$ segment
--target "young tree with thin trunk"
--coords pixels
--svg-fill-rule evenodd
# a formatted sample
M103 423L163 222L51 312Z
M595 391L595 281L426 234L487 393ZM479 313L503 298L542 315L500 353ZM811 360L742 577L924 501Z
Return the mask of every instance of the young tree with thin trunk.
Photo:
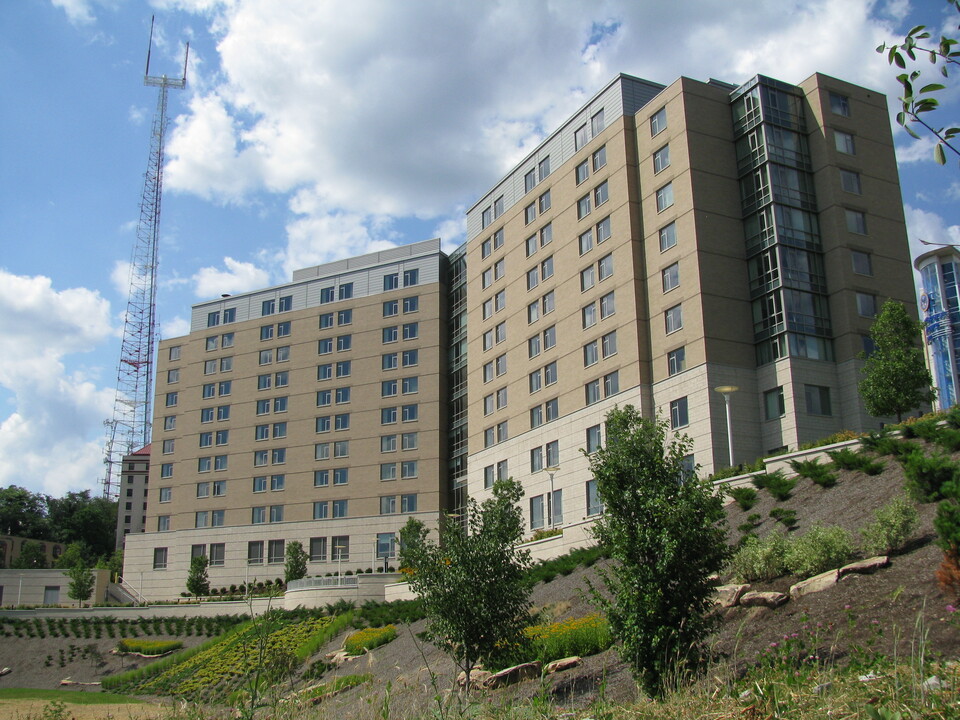
M301 541L292 541L287 544L284 582L288 583L293 580L298 580L304 578L307 573L307 566L308 556L303 547Z
M197 597L209 595L210 588L207 570L208 564L208 559L204 554L196 557L192 558L189 573L186 582L187 591Z
M88 566L81 560L66 571L67 576L71 579L68 587L68 597L78 601L78 605L82 607L83 603L90 599L95 585L95 576Z

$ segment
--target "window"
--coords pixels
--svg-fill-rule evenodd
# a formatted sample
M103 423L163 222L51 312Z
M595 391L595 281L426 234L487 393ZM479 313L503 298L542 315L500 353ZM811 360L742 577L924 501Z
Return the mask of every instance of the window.
M844 191L859 195L862 193L861 179L859 173L842 169L840 171L841 186Z
M764 394L765 420L771 420L785 416L785 405L784 400L783 387L781 386L765 392Z
M489 267L484 270L481 275L481 284L484 289L491 285L493 281L493 268Z
M271 491L283 491L285 488L285 475L281 474L272 475L270 479L270 487Z
M266 522L266 506L257 506L251 508L251 524L262 524Z
M335 297L335 292L333 287L327 288L321 288L320 300L321 304L329 303L334 301Z
M380 496L380 515L393 514L397 513L396 506L396 496Z
M215 409L211 407L209 408L203 408L201 411L201 423L208 423L213 422Z
M552 326L543 330L543 346L546 351L552 348L556 345L556 326ZM505 373L505 355L500 357L502 357L504 361L504 368L502 373L498 371L498 375Z
M809 385L805 385L804 390L807 413L813 415L829 416L832 415L830 398L830 388L821 386Z
M159 488L159 502L170 502L172 499L172 488L170 487Z
M551 170L550 161L550 157L548 156L541 160L538 164L538 173L539 181L543 181L550 174Z
M579 236L579 252L581 256L593 248L593 238L592 229L589 229Z
M670 417L671 429L675 429L689 425L688 410L688 400L686 396L670 402Z
M213 496L218 497L226 495L227 480L218 480L213 482Z
M669 145L665 145L665 146L656 151L653 155L653 165L655 175L670 166L670 158Z
M153 570L166 569L167 565L168 549L165 547L154 548L153 565Z
M384 344L397 342L399 337L399 330L398 326L390 326L382 329L382 341Z
M586 492L586 514L589 516L594 516L602 513L604 508L599 496L597 488L597 482L594 478L585 482Z
M331 379L333 376L333 365L329 363L325 364L317 365L317 380L322 381Z
M403 378L401 382L401 390L403 394L413 394L418 392L419 386L418 377L411 377Z
M495 294L493 299L494 309L495 312L501 312L505 307L505 290L502 290Z
M177 406L178 402L178 392L170 392L166 393L165 400L165 407L173 407Z
M530 409L529 413L530 419L530 428L534 429L543 424L543 405L538 405Z
M395 407L381 408L381 424L392 424L397 422L397 408Z
M537 472L543 469L543 451L542 447L537 447L530 450L530 473Z
M283 522L284 516L284 505L275 505L270 507L270 522L273 523L279 522Z
M345 404L350 402L351 398L351 387L342 387L335 390L335 400L336 404Z
M832 92L829 93L830 106L832 113L845 117L850 117L850 111L849 100L847 96Z
M329 501L315 501L313 504L313 519L318 520L328 519L329 515Z
M856 155L855 144L855 139L853 135L849 133L837 130L834 130L835 147L838 152L850 155Z
M285 321L277 324L277 337L288 337L291 333L291 321Z
M599 260L597 264L598 272L598 277L601 282L609 277L613 275L613 259L612 254L608 254Z
M179 382L179 369L170 369L167 373L167 383L170 384L174 383Z
M601 337L602 357L605 359L617 353L617 334L615 330Z
M344 561L349 560L350 550L350 540L349 536L335 536L331 538L331 546L332 548L331 561Z
M672 183L668 183L656 191L656 204L657 212L661 212L674 204L674 198L673 194Z
M330 328L334 326L334 313L324 313L319 316L319 329L325 329ZM262 332L264 328L261 328L261 340L268 339L263 337L263 333ZM268 328L271 326L267 326Z
M258 390L264 390L272 388L272 375L268 373L269 374L263 374L258 376L258 381L257 386Z
M550 363L543 368L544 376L544 384L548 386L557 382L558 378L557 362L555 361Z
M491 254L492 250L492 238L488 238L482 242L481 247L481 254L482 260L486 258Z
M199 457L198 460L198 472L210 472L212 465L212 459L209 457Z
M650 121L651 136L655 136L667 128L667 121L666 108L663 107L651 116Z
M264 559L264 545L263 541L250 541L248 544L248 558L247 560L248 564L262 564Z
M271 450L271 464L285 464L285 458L286 448L275 448Z
M396 369L398 366L398 357L397 353L390 353L382 355L381 370L387 370Z
M540 390L542 386L542 370L537 370L529 374L528 379L529 387L529 391L531 394Z
M221 446L229 444L229 430L218 430L216 433L216 445Z
M214 327L220 324L220 315L219 311L209 312L207 318L207 327Z
M228 455L219 455L214 457L214 471L222 471L227 470L228 466Z
M551 195L550 190L549 189L538 198L538 212L542 214L551 208Z
M418 432L408 432L401 435L401 449L405 451L418 449Z
M265 365L272 364L273 360L273 350L271 349L259 351L259 356L258 365Z
M592 303L582 308L581 312L582 316L582 327L586 329L596 324L597 320L596 313L596 307L595 303Z
M338 291L338 299L341 300L351 299L353 296L353 282L343 283L339 286Z
M403 299L403 312L406 314L417 312L419 308L419 296L411 296ZM499 264L494 267L498 267Z
M674 263L662 271L662 280L663 292L665 293L676 288L679 284L679 263Z
M482 211L481 216L481 227L484 228L488 226L492 221L492 207L487 207Z
M315 470L314 473L314 487L324 487L328 486L329 480L329 470Z
M267 489L267 476L257 476L253 478L253 492L256 493L265 492Z
M598 341L595 340L583 346L583 359L584 367L588 367L598 362L599 360L599 352Z
M261 315L266 316L274 314L276 311L276 301L277 300L273 299L262 301Z
M168 348L168 360L172 362L180 360L181 354L181 346L172 346Z
M610 292L600 298L600 320L604 319L615 313L615 292Z
M225 357L220 359L220 372L227 372L232 371L232 366L233 356Z
M206 351L213 351L217 350L219 338L216 336L206 337L205 344Z
M582 219L591 213L591 204L590 195L585 195L577 201L577 213L578 219Z
M667 353L668 375L671 376L679 373L685 371L685 347L681 347Z
M343 335L337 337L336 342L336 348L338 352L347 351L352 348L352 335Z
M163 440L162 447L162 454L170 454L174 452L175 442L173 439Z
M224 406L217 406L217 421L224 421L229 420L230 416L230 405ZM284 411L285 409L285 398L282 398L284 402ZM277 399L275 403L279 400L281 399Z
M589 178L589 160L585 160L575 167L575 179L577 186Z
M169 478L173 477L173 463L162 463L161 466L161 478Z
M601 443L601 427L599 424L586 428L586 452L590 454L600 449Z
M333 338L325 338L318 341L318 354L322 355L325 354L329 354L333 352Z
M416 404L402 406L401 415L402 422L412 422L418 420L418 405Z
M351 374L351 367L352 369L351 361L340 361L336 363L336 377L339 378L349 377ZM280 387L280 383L278 381L277 386Z
M410 269L403 272L403 287L409 287L414 286L419 284L419 269Z
M553 468L558 467L560 463L559 452L559 441L551 441L544 446L545 452L546 468Z
M602 243L611 237L611 226L610 217L608 216L596 224L597 243L600 244Z
M600 387L600 380L596 379L587 383L584 387L585 399L585 404L590 405L595 403L602 399Z
M615 371L608 374L603 377L604 396L609 397L619 392L619 371Z
M209 526L209 511L196 511L195 514L195 528L205 528Z
M676 227L675 223L671 223L660 229L659 234L660 248L661 252L673 247L677 244Z
M316 537L310 539L310 561L325 561L327 554L327 537Z
M414 349L415 350L407 350L402 352L402 365L404 368L409 367L413 367L418 365L418 350Z
M287 312L292 310L292 296L284 296L279 298L278 311L281 312Z
M209 566L223 566L225 563L225 543L212 543L210 547ZM218 526L216 522L217 517L217 513L220 513L220 525L223 525L223 510L219 511L214 511L214 526Z
M403 325L403 339L408 340L415 339L419 337L419 328L418 323L414 322L412 323L407 323Z
M593 172L597 171L606 165L606 150L605 145L594 151L592 156Z
M543 315L547 315L555 310L555 292L551 290L542 297L541 302Z
M342 500L334 500L332 504L333 506L333 517L336 518L348 517L348 501L344 499Z
M540 529L544 527L544 495L538 495L530 498L530 526L531 530Z
M545 403L544 407L545 411L545 421L550 422L556 420L559 416L559 402L558 398L553 398Z
M268 540L268 563L283 563L285 558L284 540Z
M575 131L574 139L575 141L575 151L580 149L588 142L587 127L585 123Z
M418 461L414 460L410 460L401 462L401 479L408 479L418 477Z
M554 270L553 256L551 256L542 261L540 266L541 270L541 278L545 280L553 276Z
M399 273L392 273L384 275L383 280L383 290L388 291L396 289L399 287Z
M664 312L665 322L665 330L668 335L679 330L683 327L682 312L682 305L675 305Z
M872 318L876 316L877 312L877 299L875 295L857 292L856 297L858 313L861 317L865 317Z
M870 253L855 250L851 250L851 254L853 269L854 273L861 275L869 276L873 276L872 267L872 258Z
M395 316L399 313L399 300L392 300L383 303L383 310L382 314L384 318Z

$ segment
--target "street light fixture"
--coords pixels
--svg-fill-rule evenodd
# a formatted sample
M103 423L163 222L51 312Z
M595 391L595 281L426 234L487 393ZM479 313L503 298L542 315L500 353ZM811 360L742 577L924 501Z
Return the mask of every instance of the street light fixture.
M554 526L555 515L554 510L554 474L560 471L560 466L553 466L545 468L549 476L550 486L550 492L548 500L548 521L549 527L551 530Z
M715 387L715 390L723 395L725 403L727 434L727 440L729 464L732 468L734 466L733 441L732 428L731 407L730 396L739 390L739 386L726 385Z

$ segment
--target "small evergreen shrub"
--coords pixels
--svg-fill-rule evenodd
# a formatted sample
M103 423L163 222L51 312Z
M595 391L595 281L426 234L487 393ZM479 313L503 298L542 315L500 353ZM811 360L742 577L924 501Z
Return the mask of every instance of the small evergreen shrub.
M855 451L849 448L843 448L833 451L827 451L834 465L842 469L853 471L858 471L868 475L876 475L883 471L885 466L883 462L873 459L861 452Z
M753 488L745 487L738 487L727 490L727 493L737 504L742 510L747 511L755 505L758 499L758 494Z
M944 419L949 427L960 429L960 406L955 405L945 414Z
M919 438L931 442L938 442L941 431L941 427L938 421L932 418L926 419L919 419L909 423L904 422L901 426L902 436L907 439Z
M391 641L396 638L397 634L395 626L388 625L384 627L374 628L367 628L351 634L344 642L344 648L349 655L360 655L366 650L372 649L383 645Z
M793 529L796 525L796 511L780 507L776 507L770 510L770 517L784 525L789 530Z
M765 489L779 501L784 501L789 498L796 483L795 478L786 478L783 472L779 470L773 473L766 473L755 475L752 479L753 484L758 488Z
M160 655L183 647L183 643L179 641L146 640L142 639L126 638L121 638L118 644L118 650L121 652L138 653L149 656Z
M919 450L908 455L902 459L904 473L907 479L906 488L909 496L917 502L932 502L943 498L942 489L945 484L957 477L958 465L945 455L938 454L928 455Z
M937 436L933 441L949 453L960 451L960 430L948 427L941 427Z
M806 460L794 460L790 462L792 468L797 474L809 479L819 486L826 488L832 487L836 484L838 479L835 473L832 472L829 466L820 464L818 458Z
M791 542L786 557L786 566L791 573L806 578L846 564L850 561L854 554L854 547L851 535L848 531L838 526L825 527L819 524L811 527L808 531Z
M742 582L769 581L786 574L786 557L789 544L785 536L778 532L771 532L765 538L748 537L737 551L733 555L730 567L735 577Z
M919 516L915 506L906 497L896 497L889 503L875 511L875 520L860 529L862 549L868 556L889 554L902 549L917 525Z

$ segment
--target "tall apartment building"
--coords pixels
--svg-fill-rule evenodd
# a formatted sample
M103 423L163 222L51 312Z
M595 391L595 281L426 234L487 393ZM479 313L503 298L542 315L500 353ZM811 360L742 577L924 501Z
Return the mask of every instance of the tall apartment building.
M447 498L447 260L436 239L297 271L289 284L194 305L189 335L160 342L150 494L145 533L127 538L124 577L142 580L141 592L148 598L172 598L182 592L192 556L207 555L211 585L216 587L282 577L286 544L297 539L310 554L309 575L382 566L396 558L396 532L412 516L434 526Z
M666 87L624 75L613 80L469 209L467 221L468 312L469 494L480 498L499 476L523 480L530 529L580 522L601 511L585 454L603 442L603 417L615 405L634 404L648 418L661 417L694 441L687 462L707 472L729 464L724 385L732 404L733 462L742 462L844 429L876 427L858 398L859 352L869 348L867 333L880 302L889 296L915 306L897 171L884 96L818 73L795 87L760 75L740 87L681 78Z
M151 444L122 457L120 473L121 485L119 492L116 531L116 549L123 548L127 534L144 532L146 525L146 515L148 504L150 452Z
M349 557L349 567L365 567L393 552L396 533L411 514L434 524L440 510L462 508L466 495L482 499L497 478L513 477L524 485L528 530L582 523L602 511L585 456L604 441L603 418L612 407L629 403L693 439L687 463L708 472L730 463L724 397L732 403L732 461L741 462L838 431L875 426L856 394L861 351L870 349L867 333L880 302L889 296L914 306L912 276L886 102L879 94L818 73L796 86L760 76L741 86L681 78L667 86L624 75L616 77L479 200L467 213L467 242L448 258L435 240L298 271L290 284L194 305L190 335L160 343L147 532L127 538L125 577L143 576L144 595L170 598L181 591L192 554L206 553L214 586L280 575L285 544L299 539L311 554L310 574L330 572Z

